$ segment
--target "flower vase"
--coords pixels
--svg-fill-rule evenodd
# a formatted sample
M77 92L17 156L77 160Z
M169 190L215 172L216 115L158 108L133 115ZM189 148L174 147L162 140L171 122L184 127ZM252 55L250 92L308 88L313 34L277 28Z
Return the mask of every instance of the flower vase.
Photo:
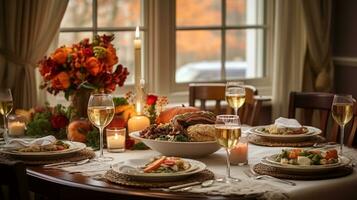
M80 89L76 91L72 94L71 99L71 105L75 111L76 113L76 117L79 118L87 118L87 109L88 103L92 90L86 89Z

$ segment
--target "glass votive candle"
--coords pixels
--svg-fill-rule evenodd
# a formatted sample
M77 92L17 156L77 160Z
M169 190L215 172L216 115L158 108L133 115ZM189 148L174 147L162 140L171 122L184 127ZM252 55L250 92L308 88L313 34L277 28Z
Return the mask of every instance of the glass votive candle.
M108 152L124 152L125 150L126 131L126 129L124 128L107 128L106 130L106 134L107 148Z
M26 121L24 117L17 115L9 115L8 118L8 136L11 137L21 137L25 135L26 124L25 121Z
M237 165L241 166L249 164L248 163L248 138L247 136L242 134L242 135L239 140L239 142L234 148L230 150L230 163L233 165Z

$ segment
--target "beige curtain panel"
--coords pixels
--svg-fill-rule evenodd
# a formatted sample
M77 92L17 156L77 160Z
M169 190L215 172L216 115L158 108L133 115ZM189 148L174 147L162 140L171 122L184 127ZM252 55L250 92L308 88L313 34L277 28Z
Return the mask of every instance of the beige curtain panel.
M304 90L308 90L319 91L327 92L331 90L332 86L332 76L333 68L331 42L330 36L331 30L332 0L303 0L302 2L305 20L306 27L307 41L307 45L306 64L304 82Z
M67 6L69 0L0 0L0 26L2 29L0 33L0 81L1 87L6 87L11 88L13 94L14 104L14 108L29 108L36 105L37 95L35 77L35 69L37 61L44 55L54 37L59 30L60 24Z
M303 79L304 59L306 51L306 34L301 1L293 1L277 0L275 7L274 34L273 82L272 88L272 96L273 110L272 117L275 119L281 116L287 116L288 112L289 94L292 91L301 91Z

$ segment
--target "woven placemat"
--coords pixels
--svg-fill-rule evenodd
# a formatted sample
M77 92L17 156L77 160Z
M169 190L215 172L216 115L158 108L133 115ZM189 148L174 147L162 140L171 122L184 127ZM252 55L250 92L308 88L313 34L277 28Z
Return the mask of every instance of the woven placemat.
M253 170L257 173L263 175L269 175L278 178L286 179L301 180L316 180L331 179L346 176L352 173L353 172L353 168L349 166L340 167L334 170L329 171L324 173L316 173L300 174L302 173L296 174L292 174L285 172L282 171L277 168L270 166L265 165L261 163L254 165Z
M51 159L45 158L42 160L25 159L11 156L11 155L4 154L0 153L0 158L8 160L19 160L23 162L27 165L42 165L56 163L60 162L69 161L75 162L80 161L86 159L91 159L95 157L95 154L93 150L87 149L85 149L78 152L64 156L54 158L56 159Z
M256 135L252 134L250 136L249 134L248 140L250 143L261 146L276 147L308 147L312 146L316 143L322 143L326 141L324 137L319 136L315 136L313 137L309 140L298 142L287 142L273 141Z
M182 180L166 182L146 182L133 180L129 177L125 175L118 173L113 170L109 170L104 176L104 178L110 182L115 183L120 185L137 187L144 188L164 188L172 186L177 185L188 183L190 183L196 181L202 182L207 180L214 179L214 173L207 169L203 171L192 175Z

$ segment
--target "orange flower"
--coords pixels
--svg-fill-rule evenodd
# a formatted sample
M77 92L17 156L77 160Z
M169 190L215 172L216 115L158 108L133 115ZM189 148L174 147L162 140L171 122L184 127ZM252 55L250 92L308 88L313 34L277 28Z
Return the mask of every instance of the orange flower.
M116 50L114 49L112 45L109 45L106 51L107 55L106 53L106 58L105 62L110 66L111 66L117 63L118 61L118 57L116 55Z
M56 50L52 55L52 59L58 64L64 64L66 62L68 54L69 53L71 52L71 49L63 47L64 48L60 48L56 49Z
M70 85L70 79L69 75L65 72L61 72L55 76L52 80L51 83L53 88L61 90L63 90L67 89Z
M86 60L85 64L85 68L88 70L91 75L96 76L101 70L101 65L100 61L96 58L94 57L90 57L90 58Z

